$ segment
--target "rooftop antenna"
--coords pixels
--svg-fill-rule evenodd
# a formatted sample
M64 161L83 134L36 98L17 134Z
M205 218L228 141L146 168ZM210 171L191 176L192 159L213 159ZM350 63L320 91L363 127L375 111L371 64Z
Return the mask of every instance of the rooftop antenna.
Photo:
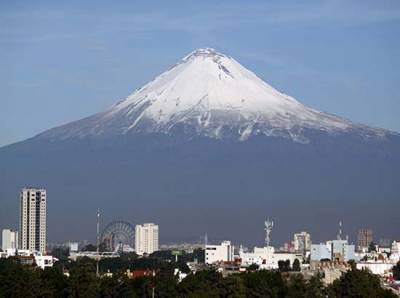
M342 221L339 221L339 228L337 238L338 240L342 240Z
M99 277L99 255L100 237L99 233L100 223L100 211L98 208L97 213L97 251L96 249L97 254L96 271L96 276Z
M204 241L205 247L205 249L208 244L208 237L207 232L204 237Z
M266 233L265 242L266 246L270 246L270 234L272 230L274 224L272 220L271 222L268 217L267 220L264 222L265 228L264 228Z

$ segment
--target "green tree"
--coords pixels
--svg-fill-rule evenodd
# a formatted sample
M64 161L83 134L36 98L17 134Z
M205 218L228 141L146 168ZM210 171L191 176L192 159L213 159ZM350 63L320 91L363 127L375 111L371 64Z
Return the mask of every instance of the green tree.
M179 260L177 264L176 262L176 265L180 271L184 273L189 274L191 271L187 264L185 264L187 263Z
M86 258L81 258L83 259L79 259L70 271L69 284L69 294L74 297L82 297L89 298L98 296L100 288L99 285L99 281L96 276L96 267L93 261Z
M349 260L348 262L349 266L350 264L351 270L356 270L356 262L353 260Z
M394 297L398 297L390 291L381 287L380 280L378 276L372 274L366 270L350 270L345 273L341 278L334 281L332 285L330 285L328 289L331 297Z
M43 291L40 279L39 271L32 267L25 267L19 264L18 260L15 258L9 258L5 259L0 259L0 297L40 297Z
M238 274L232 274L227 277L222 279L219 284L218 287L219 288L218 292L220 297L228 297L243 298L247 297L246 294L246 288L242 276Z
M247 268L248 271L257 271L259 269L259 265L258 265L254 263L249 266Z
M68 279L63 273L61 269L56 267L48 268L39 271L42 288L48 292L48 295L45 295L42 291L42 297L66 297L67 293L68 283Z
M137 277L139 278L130 279L126 279L125 282L128 286L124 289L124 293L128 294L129 292L130 294L126 296L120 295L123 297L151 297L152 287L153 283L151 279L147 277Z
M285 297L286 292L287 288L281 275L279 272L276 272L264 270L262 270L255 272L251 272L241 275L244 280L246 288L246 297Z
M205 250L202 248L198 248L193 251L193 262L195 258L199 263L204 263L205 261Z
M51 255L56 258L60 261L64 261L68 260L69 253L69 249L67 248L55 248L51 251Z
M393 273L393 278L396 280L400 280L400 261L393 267L392 271Z
M289 279L288 282L288 289L286 294L285 297L291 297L295 298L300 297L306 297L305 294L307 290L306 284L302 275L300 274L291 274Z
M318 275L312 277L308 282L306 285L305 297L322 298L327 297L326 289L322 281L322 277L320 274L316 274Z
M374 242L372 242L369 244L368 251L369 252L376 252L376 247Z
M300 261L297 259L295 259L293 263L293 271L301 272L299 271L301 271Z
M132 263L132 262L126 259L120 257L118 258L105 258L100 260L99 265L100 272L103 273L112 272L110 273L124 272L129 268Z
M279 271L282 272L286 272L290 271L290 260L285 260L287 261L282 260L279 260L278 263Z
M221 274L213 270L205 270L192 274L188 275L178 286L178 291L181 297L196 297L200 298L213 297L219 297L219 286L221 282L222 278Z
M172 255L172 251L170 250L162 250L154 252L148 256L151 258L157 258L163 260L172 260L176 258L173 256Z
M177 286L178 280L174 273L175 269L175 263L162 262L158 265L156 276L151 279L155 287L155 292L157 297L176 297L178 293L177 290Z
M112 277L108 277L104 276L100 279L100 296L103 297L134 297L134 293L133 291L128 289L127 287L126 280L124 280L122 275L117 274L113 274L113 276Z

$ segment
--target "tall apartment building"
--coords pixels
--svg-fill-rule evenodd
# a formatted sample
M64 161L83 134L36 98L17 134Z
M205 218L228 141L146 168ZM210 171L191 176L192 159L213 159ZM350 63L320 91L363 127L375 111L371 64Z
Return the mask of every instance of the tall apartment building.
M373 242L373 231L370 229L361 229L358 231L357 240L357 249L360 251L367 250L371 242Z
M149 254L159 250L159 226L152 223L145 223L142 225L136 225L135 230L135 250L138 255Z
M2 234L2 250L5 251L8 249L18 249L18 232L10 229L3 229Z
M44 253L46 248L46 202L47 198L45 189L33 188L25 188L21 190L20 199L20 217L19 244L21 249L27 249L31 251L39 251Z
M305 253L306 251L310 251L311 247L311 237L309 233L305 232L302 232L294 234L294 240L293 242L294 246L294 250L297 252Z

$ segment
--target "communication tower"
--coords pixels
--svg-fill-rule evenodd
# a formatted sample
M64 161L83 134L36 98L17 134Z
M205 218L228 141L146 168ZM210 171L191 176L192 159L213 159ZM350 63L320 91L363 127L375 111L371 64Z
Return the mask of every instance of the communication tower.
M266 233L265 242L266 246L270 246L270 234L272 230L274 224L272 220L271 222L268 217L267 220L264 222L265 228L264 228Z

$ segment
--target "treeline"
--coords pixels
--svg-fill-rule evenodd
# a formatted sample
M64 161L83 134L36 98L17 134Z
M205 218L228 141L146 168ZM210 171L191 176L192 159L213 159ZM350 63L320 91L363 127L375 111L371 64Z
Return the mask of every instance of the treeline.
M237 274L233 274L225 278L218 272L211 270L200 271L195 274L189 274L180 284L173 270L179 265L169 261L162 261L157 258L138 259L134 258L129 261L132 268L141 269L152 269L156 270L156 275L129 279L125 273L127 259L112 259L113 264L123 264L120 269L113 268L114 274L110 277L103 276L100 278L96 278L96 264L92 259L82 258L75 262L61 263L57 264L52 268L42 270L35 267L25 267L19 264L15 259L0 259L0 297L143 297L152 297L153 288L156 297L316 297L398 297L391 292L381 287L379 278L366 271L352 269L326 288L319 277L314 277L306 281L301 274L275 271L257 271ZM63 270L68 263L69 277L63 275ZM106 268L108 264L103 262L103 270L111 270Z

